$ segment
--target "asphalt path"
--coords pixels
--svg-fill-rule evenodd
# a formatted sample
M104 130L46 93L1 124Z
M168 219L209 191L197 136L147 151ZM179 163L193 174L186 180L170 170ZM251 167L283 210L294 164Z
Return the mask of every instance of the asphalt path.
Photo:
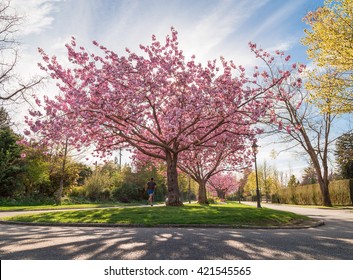
M198 260L218 259L223 260L231 259L254 260L280 259L353 260L353 209L340 210L294 207L266 204L265 207L294 212L325 221L325 226L306 229L240 229L218 228L118 228L50 226L0 224L0 259L24 260L29 259L44 260L103 259L140 260L147 259L151 260L155 259L170 260L174 259L185 260L191 259ZM13 213L1 213L1 215L10 215Z

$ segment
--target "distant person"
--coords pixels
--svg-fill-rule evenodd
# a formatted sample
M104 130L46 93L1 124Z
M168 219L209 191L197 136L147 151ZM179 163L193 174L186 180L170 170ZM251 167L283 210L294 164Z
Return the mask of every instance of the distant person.
M147 192L148 196L149 196L148 201L152 207L153 205L153 199L156 187L156 183L154 182L154 178L151 178L149 182L147 182Z

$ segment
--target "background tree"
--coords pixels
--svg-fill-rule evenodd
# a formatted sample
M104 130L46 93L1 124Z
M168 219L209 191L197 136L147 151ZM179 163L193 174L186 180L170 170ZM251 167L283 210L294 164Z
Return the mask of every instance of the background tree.
M56 203L60 206L64 192L64 187L68 187L74 181L79 177L75 170L72 174L68 167L71 162L72 164L72 158L77 157L82 157L82 154L85 150L81 147L76 149L73 140L76 134L81 133L71 127L71 133L67 130L70 125L69 120L60 124L62 125L54 124L47 120L43 121L43 127L40 133L37 133L38 131L37 125L39 125L39 121L33 121L27 116L25 116L25 121L32 130L33 133L30 138L23 141L26 145L31 145L31 143L35 143L40 147L48 150L47 153L51 155L52 162L50 165L51 168L50 173L51 181L53 182L52 187L56 188L54 192ZM41 112L30 109L30 114L33 115L42 116ZM30 131L26 129L23 133L27 136L30 136ZM37 104L40 104L40 100L36 99ZM60 169L58 169L58 165L60 162ZM70 180L67 182L64 180Z
M256 195L256 176L255 171L251 171L247 178L247 181L244 187L244 191L246 194L247 195L253 196ZM261 195L262 193L262 185L259 181L259 187L258 185ZM262 176L261 170L258 170L258 178L261 178Z
M270 172L271 172L269 167L267 164L266 160L265 159L261 167L260 165L259 168L261 170L262 178L260 178L261 183L263 187L264 188L262 188L265 196L266 202L267 203L270 197L271 191Z
M328 113L347 113L353 111L353 96L352 92L353 82L353 47L352 43L353 25L353 2L350 0L326 0L324 7L320 7L316 11L308 13L304 20L312 28L309 30L305 30L306 36L302 41L308 48L307 52L310 59L312 59L318 68L310 72L309 80L306 84L307 89L311 91L311 101L318 105L324 111Z
M248 167L243 170L242 177L239 181L238 186L238 198L239 202L240 202L244 195L245 187L247 183L249 175L250 175L252 171L250 171L252 170Z
M253 143L253 137L256 133L249 128L245 135L225 134L223 135L222 139L217 139L217 142L205 147L198 147L193 150L189 150L181 153L178 164L178 166L181 170L190 175L193 180L197 182L199 186L198 193L198 202L201 204L207 204L208 202L206 192L206 185L210 179L220 173L228 171L240 171L249 165L251 161L250 143Z
M277 95L277 101L274 105L266 122L276 134L282 136L282 143L294 143L293 147L300 147L312 162L315 169L323 200L324 206L332 206L328 187L329 183L329 146L334 140L331 135L331 129L336 116L329 112L319 112L319 110L308 102L309 94L303 88L303 73L305 69L305 65L295 63L291 65L289 64L290 56L285 57L282 55L282 61L269 61L267 56L262 55L260 51L253 49L259 55L271 70L270 73L283 72L288 73L288 77L284 82L273 88L274 95Z
M0 129L2 129L9 128L10 126L10 118L8 114L8 113L4 107L0 107Z
M86 195L89 199L94 201L108 199L110 198L110 194L114 186L114 177L112 176L114 172L110 174L108 169L105 169L104 166L102 167L97 167L93 172L85 181L84 186L85 193Z
M299 185L299 181L297 179L295 175L291 175L287 185L287 188L293 189L297 187Z
M310 165L304 169L304 173L302 177L301 184L303 185L314 184L318 182L317 177L317 173L315 169L312 164L311 162Z
M38 148L34 146L26 146L25 151L26 157L24 161L24 169L25 171L22 178L22 182L24 186L24 195L27 197L31 197L38 196L36 197L50 196L52 187L51 188L50 171L50 156L46 152L46 150Z
M280 181L278 177L278 171L273 167L268 166L265 160L264 164L259 166L258 169L259 188L262 195L266 195L268 200L272 194L276 194L282 187ZM256 175L254 171L251 171L248 175L244 187L244 191L252 196L256 194Z
M179 184L182 197L183 201L188 201L191 203L192 200L197 200L197 195L199 192L199 186L197 182L192 179L190 175L183 172L180 172L178 178L179 176Z
M92 175L92 168L89 166L81 162L75 162L79 171L78 174L77 185L79 186L83 186L86 179Z
M50 154L50 169L49 173L51 184L51 188L48 192L48 196L55 198L56 204L61 204L63 196L64 196L69 192L71 188L78 185L78 181L80 177L80 173L81 169L80 169L82 165L78 163L69 155L66 156L66 159L64 159L63 154L59 153L60 154Z
M18 144L20 138L7 124L10 122L7 115L6 111L2 110L0 131L0 197L12 197L16 195L16 193L21 191L21 177L24 172L23 163L22 159L26 156L23 152L23 147Z
M41 78L34 78L30 81L24 82L20 78L16 73L16 66L18 62L19 55L18 42L14 37L17 32L22 18L11 8L11 1L5 1L0 1L0 104L5 102L17 100L19 98L29 89L41 82Z
M238 184L235 179L234 175L230 173L218 173L210 178L208 182L208 189L215 194L218 198L222 199L226 199L226 196L236 192L238 189Z
M146 185L150 178L154 178L154 180L157 185L155 192L154 199L156 201L164 201L166 193L165 166L161 165L154 165L151 163L143 164L139 161L135 168L125 165L121 170L118 166L118 171L113 175L114 181L114 187L112 191L112 197L116 200L123 202L143 201L147 201Z
M345 179L349 179L353 178L353 133L347 133L342 135L337 139L335 152L336 160L338 167L338 171L340 176Z

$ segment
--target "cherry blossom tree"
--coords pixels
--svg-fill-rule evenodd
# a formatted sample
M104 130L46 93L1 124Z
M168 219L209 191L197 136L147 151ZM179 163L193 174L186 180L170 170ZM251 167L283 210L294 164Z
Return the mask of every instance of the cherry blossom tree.
M199 146L180 153L177 166L181 171L189 175L192 179L198 183L198 203L203 204L208 204L206 188L207 183L210 178L215 175L222 172L229 171L242 170L251 164L253 157L250 148L255 132L249 127L249 131L244 135L224 134L218 137L217 140L204 146ZM148 163L159 164L161 160L157 160L140 152L136 149L133 158L136 163L145 165Z
M270 89L275 85L282 82L285 77L282 73L270 80L258 82L259 77L247 78L244 68L222 58L218 65L216 60L210 61L205 66L196 62L194 54L188 61L178 46L177 30L171 28L171 36L167 36L164 45L153 36L151 45L147 46L139 45L143 56L126 49L126 56L120 56L94 41L94 45L98 47L101 55L90 53L83 47L78 47L75 38L67 46L70 66L66 67L60 64L55 56L51 58L40 48L44 63L40 65L41 69L48 72L56 82L61 93L53 99L45 97L43 105L45 112L33 111L27 121L33 132L62 131L66 135L70 145L78 147L94 144L96 149L104 156L124 145L128 145L148 156L165 161L167 166L168 205L182 205L178 186L177 167L181 153L207 145L225 133L237 135L247 133L249 126L257 122L272 105L273 99ZM265 71L259 75L270 76Z
M250 165L253 159L252 153L250 149L251 144L253 141L253 136L256 134L252 131L249 131L249 134L243 135L230 135L224 134L222 138L216 143L207 147L199 147L193 150L189 150L181 153L178 163L178 167L183 171L191 176L199 185L198 200L199 204L208 204L206 186L209 180L218 174L227 171L233 171L237 170L239 171Z
M218 173L210 178L208 185L208 189L220 198L225 199L227 194L233 193L237 191L239 186L238 187L238 182L236 182L235 176L229 173Z
M48 118L44 118L43 114L39 111L31 110L29 112L30 116L35 116L39 119L33 120L31 117L25 116L25 120L30 130L25 129L24 134L30 138L28 139L23 139L22 143L30 146L34 141L38 146L51 148L51 154L56 155L58 159L61 159L61 171L59 185L55 193L55 198L56 204L61 205L64 186L64 180L66 172L67 163L69 154L76 147L73 144L73 140L79 131L72 130L69 119L61 118L61 122L59 123L53 121ZM50 105L46 109L46 113L50 115ZM36 99L38 105L41 105L39 99ZM49 103L49 100L45 100Z

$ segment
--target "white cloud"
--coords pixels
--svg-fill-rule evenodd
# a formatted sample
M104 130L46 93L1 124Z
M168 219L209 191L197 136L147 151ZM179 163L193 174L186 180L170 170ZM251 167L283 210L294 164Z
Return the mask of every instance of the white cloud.
M221 56L231 59L236 59L243 62L248 61L248 57L250 54L247 49L247 40L239 37L236 43L230 37L243 29L246 22L251 16L269 1L256 1L252 2L246 1L224 1L212 9L198 21L188 27L185 35L182 35L182 37L187 49L191 53L195 53L199 59L209 59L218 58Z
M28 35L34 33L39 33L50 27L54 19L52 14L55 9L55 3L60 1L36 0L12 0L11 5L16 11L18 15L23 16L23 24L21 30L22 35Z

